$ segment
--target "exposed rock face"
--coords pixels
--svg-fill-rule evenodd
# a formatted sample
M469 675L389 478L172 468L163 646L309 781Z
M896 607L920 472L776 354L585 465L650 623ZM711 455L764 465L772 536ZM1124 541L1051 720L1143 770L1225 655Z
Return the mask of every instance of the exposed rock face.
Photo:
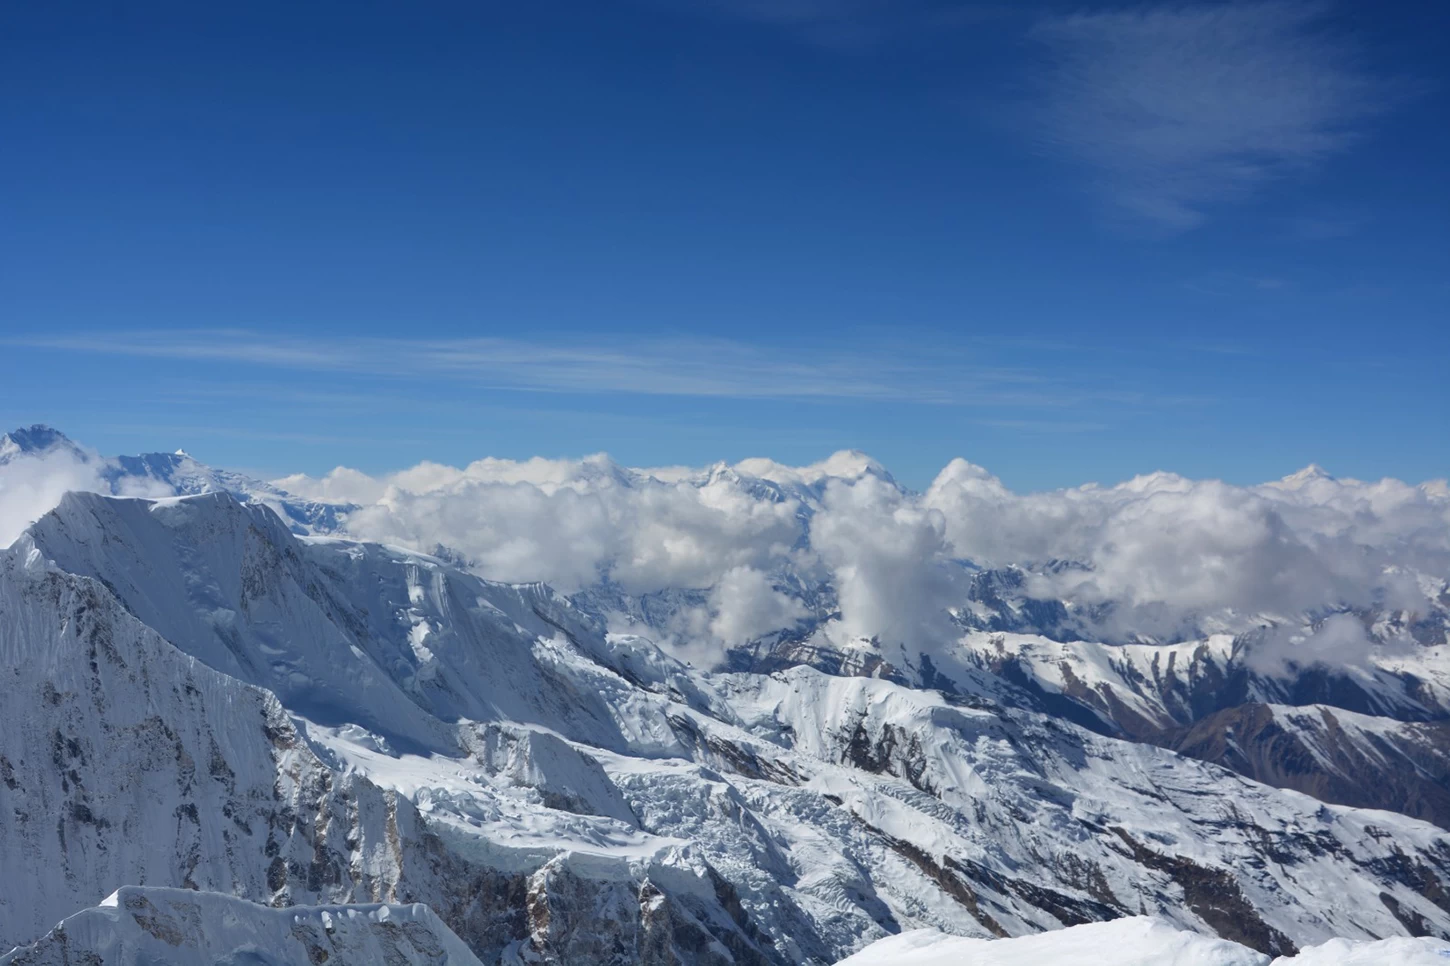
M1058 715L1101 733L1169 747L1185 755L1223 765L1257 781L1306 793L1328 803L1387 809L1450 827L1450 714L1446 708L1442 647L1430 648L1382 666L1332 673L1321 667L1301 668L1286 676L1260 674L1242 659L1245 642L1225 637L1175 646L1118 646L999 634L968 639L970 662L1020 689L1018 698L1004 691L1007 700Z
M1450 722L1401 722L1362 715L1322 705L1298 707L1252 703L1220 711L1167 738L1165 743L1186 755L1225 766L1264 783L1303 792L1326 802L1396 811L1450 828Z

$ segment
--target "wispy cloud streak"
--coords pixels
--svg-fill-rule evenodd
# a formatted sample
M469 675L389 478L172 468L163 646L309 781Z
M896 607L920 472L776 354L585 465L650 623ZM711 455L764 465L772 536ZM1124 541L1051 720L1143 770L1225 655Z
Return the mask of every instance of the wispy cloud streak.
M750 21L792 32L809 43L845 50L868 49L894 39L935 35L972 26L1001 15L1002 8L996 4L955 0L653 0L658 5Z
M445 379L490 388L537 392L749 399L894 401L924 404L1054 408L1093 402L1130 405L1139 400L1083 383L1073 383L1027 368L945 353L887 351L803 354L726 340L692 339L591 343L493 338L426 340L359 338L323 340L241 330L172 330L23 337L0 340L0 344L42 349L410 379Z
M1039 22L1031 34L1048 56L1034 118L1041 143L1049 150L1090 167L1103 197L1117 215L1174 232L1200 224L1211 206L1244 198L1274 179L1314 167L1354 142L1364 121L1390 102L1396 85L1364 70L1351 46L1329 29L1327 4L1284 0L1276 2L1170 5L1053 17Z

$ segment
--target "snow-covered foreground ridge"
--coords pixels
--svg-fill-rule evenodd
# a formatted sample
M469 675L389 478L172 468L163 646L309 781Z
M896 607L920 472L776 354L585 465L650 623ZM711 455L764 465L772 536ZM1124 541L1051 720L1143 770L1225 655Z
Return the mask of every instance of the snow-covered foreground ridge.
M86 962L114 966L317 966L321 963L382 964L389 966L480 966L478 958L424 905L298 906L276 909L217 894L175 889L125 887L106 898L100 905L70 916L35 943L0 956L0 966L72 966Z
M1268 676L1243 663L1244 638L1123 646L1042 636L1076 618L1022 592L1023 571L965 569L967 594L932 644L848 635L843 614L867 587L895 594L900 573L851 565L851 581L781 568L764 585L803 617L794 633L768 632L739 647L694 650L729 604L761 590L737 567L722 585L637 593L610 579L564 594L544 584L489 581L471 557L355 540L342 529L356 511L318 511L310 525L273 500L197 469L150 477L191 494L142 499L80 491L56 497L0 556L0 855L6 875L28 888L0 892L0 949L41 940L54 925L127 885L186 889L278 907L425 903L483 963L833 963L877 940L927 927L978 939L1064 933L1063 928L1150 914L1193 936L1217 936L1268 956L1286 956L1331 940L1450 934L1450 835L1407 814L1332 805L1347 787L1398 789L1400 812L1433 798L1447 683L1433 637L1349 672ZM770 527L780 505L803 519L809 554L850 543L826 501L758 499ZM1378 640L1427 627L1384 607L1364 614ZM1276 761L1304 792L1282 790L1242 777ZM756 486L718 473L695 488ZM183 463L142 458L149 471Z
M1359 942L1336 940L1289 957L1272 958L1237 944L1187 933L1152 918L1138 917L1107 923L1076 926L1058 932L1017 939L982 941L949 936L934 930L921 930L885 939L842 961L838 966L1441 966L1450 960L1450 943L1431 939L1395 939Z

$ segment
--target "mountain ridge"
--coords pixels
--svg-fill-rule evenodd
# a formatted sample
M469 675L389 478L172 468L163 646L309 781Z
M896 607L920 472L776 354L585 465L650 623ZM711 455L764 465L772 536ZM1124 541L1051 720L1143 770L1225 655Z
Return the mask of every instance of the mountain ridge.
M770 635L726 664L689 662L651 635L716 592L679 589L652 599L613 584L563 594L540 582L492 582L464 569L470 560L327 534L302 534L268 502L222 489L158 499L72 492L0 555L0 656L15 680L0 717L0 853L21 856L42 888L30 903L0 894L0 944L36 942L50 924L122 885L191 886L265 903L426 902L483 961L830 963L880 937L925 926L973 937L1018 936L1151 912L1182 928L1283 956L1337 936L1450 935L1450 838L1417 817L1325 803L1368 789L1409 815L1443 821L1445 678L1430 644L1357 675L1353 693L1330 677L1251 678L1237 701L1223 686L1251 642L1231 636L1167 647L1073 642L979 629L980 614L963 606L952 648L916 651L840 627L841 588L782 572L767 588L811 604L799 635ZM158 808L141 811L116 776L129 767L144 775ZM1011 578L992 578L993 604L1021 617ZM711 471L716 498L739 493L738 483ZM636 608L631 631L615 626L620 609Z

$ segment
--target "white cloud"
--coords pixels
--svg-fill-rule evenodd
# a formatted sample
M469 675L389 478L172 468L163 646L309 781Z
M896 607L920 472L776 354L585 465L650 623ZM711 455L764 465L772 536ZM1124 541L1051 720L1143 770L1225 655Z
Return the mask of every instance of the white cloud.
M1159 473L1107 488L1091 486L1040 494L1015 495L982 469L958 459L943 470L924 497L925 504L941 510L947 522L947 535L957 553L987 565L1063 560L1086 565L1087 569L1065 568L1038 579L1036 590L1045 596L1074 598L1087 603L1116 602L1112 626L1104 629L1116 635L1173 636L1195 615L1230 610L1246 618L1259 613L1286 618L1325 607L1366 607L1379 602L1409 610L1426 610L1425 596L1409 582L1386 571L1397 566L1443 576L1450 573L1450 502L1442 481L1414 486L1390 479L1372 483L1334 479L1314 470L1270 484L1247 488Z
M897 488L871 475L850 483L835 480L828 484L821 510L813 518L810 530L811 544L833 575L845 632L852 635L926 646L940 642L949 631L945 622L945 608L956 600L953 576L960 571L947 566L951 546L946 541L947 520L941 512L906 496Z
M1374 652L1377 645L1363 621L1352 613L1336 613L1329 616L1305 633L1298 628L1275 627L1247 651L1245 659L1250 666L1261 673L1271 675L1280 673L1291 665L1308 666L1317 664L1330 667L1365 666Z
M865 454L855 450L837 451L823 461L800 467L790 467L766 458L750 458L737 463L735 469L741 473L782 484L811 486L827 480L856 480L868 474L880 476L887 475L883 466Z
M789 627L807 615L807 610L800 602L776 590L764 572L747 567L735 567L725 573L712 591L710 601L712 617L709 627L711 635L728 644L740 644L779 629Z
M430 462L379 478L341 467L319 480L296 475L281 482L300 496L361 504L345 522L354 536L431 552L439 543L461 552L482 576L503 581L546 581L569 593L607 579L631 595L688 590L657 633L678 653L704 663L721 650L794 625L807 615L802 603L776 588L830 583L844 633L933 652L954 636L945 609L964 603L962 558L983 566L1026 565L1033 595L1068 600L1101 639L1173 638L1207 626L1244 630L1270 620L1284 628L1262 648L1263 661L1355 661L1367 645L1346 622L1323 619L1339 610L1378 608L1425 614L1450 573L1450 486L1441 480L1415 486L1391 479L1369 482L1334 479L1315 467L1267 485L1244 487L1157 472L1118 484L1017 495L981 467L955 459L922 495L903 491L869 456L845 451L812 466L790 467L760 458L698 470L672 468L658 476L617 465L602 455L576 460L480 460L460 469ZM156 481L112 482L113 465L81 450L59 450L0 463L0 539L7 543L72 488L156 495Z
M455 339L361 338L318 339L265 331L192 329L0 336L0 346L129 357L142 357L321 373L358 381L359 391L332 395L337 405L357 406L377 397L378 380L433 386L441 379L476 392L507 390L515 392L804 401L850 400L1054 411L1088 405L1121 407L1142 404L1142 395L1103 391L1098 374L1079 372L1046 373L1030 365L1012 364L1001 346L954 350L912 341L838 340L838 346L801 351L798 347L753 345L726 339L678 339L566 336L543 340L496 338Z
M646 593L672 587L711 588L733 567L769 567L786 557L802 532L794 503L758 501L729 479L698 486L701 480L660 481L616 466L602 456L579 461L478 461L461 470L427 464L368 485L350 471L333 473L303 490L318 494L339 480L347 479L349 495L361 496L381 483L385 488L381 498L351 515L348 529L367 538L425 549L441 543L475 559L480 574L493 579L516 581L545 580L571 591L595 582L606 574L631 593Z
M1326 25L1327 5L1309 0L1274 2L1174 4L1057 16L1041 21L1032 33L1049 55L1036 115L1042 142L1051 150L1090 166L1106 200L1118 214L1172 231L1197 225L1211 206L1243 198L1273 179L1317 165L1353 142L1364 120L1387 105L1391 86L1363 70L1347 43L1333 36Z
M1444 485L1336 480L1316 469L1256 488L1155 473L1109 487L1093 485L1043 493L1015 494L983 468L955 459L920 496L901 491L881 466L860 453L844 452L809 467L788 467L763 458L705 470L670 469L663 479L615 465L602 455L578 461L478 461L462 469L427 464L378 480L342 470L300 488L308 495L381 496L351 517L347 526L359 536L428 549L440 542L465 552L484 576L505 580L545 580L571 591L608 576L632 594L687 587L709 592L708 605L679 613L665 633L680 652L703 661L705 648L737 643L795 624L802 611L773 588L771 575L790 570L805 580L830 580L841 611L842 632L928 648L951 637L944 610L963 601L961 557L983 566L1027 565L1035 575L1027 587L1034 595L1099 607L1097 633L1108 639L1175 638L1205 625L1251 628L1265 619L1295 623L1302 615L1377 605L1424 613L1429 604L1412 574L1450 575L1450 497Z
M604 341L564 338L541 341L501 338L439 340L368 338L321 340L245 330L109 331L67 336L38 335L0 340L0 344L103 354L220 362L236 365L420 379L443 378L493 388L572 393L611 393L721 398L868 399L941 403L959 401L963 394L953 386L962 373L940 364L881 354L815 353L809 358L722 339ZM971 370L978 387L971 397L974 402L1001 392L1016 400L1020 372L983 367Z
M60 449L42 455L22 457L0 465L0 546L9 546L28 525L54 508L65 493L72 490L109 491L109 487L103 482L96 466L70 450Z

